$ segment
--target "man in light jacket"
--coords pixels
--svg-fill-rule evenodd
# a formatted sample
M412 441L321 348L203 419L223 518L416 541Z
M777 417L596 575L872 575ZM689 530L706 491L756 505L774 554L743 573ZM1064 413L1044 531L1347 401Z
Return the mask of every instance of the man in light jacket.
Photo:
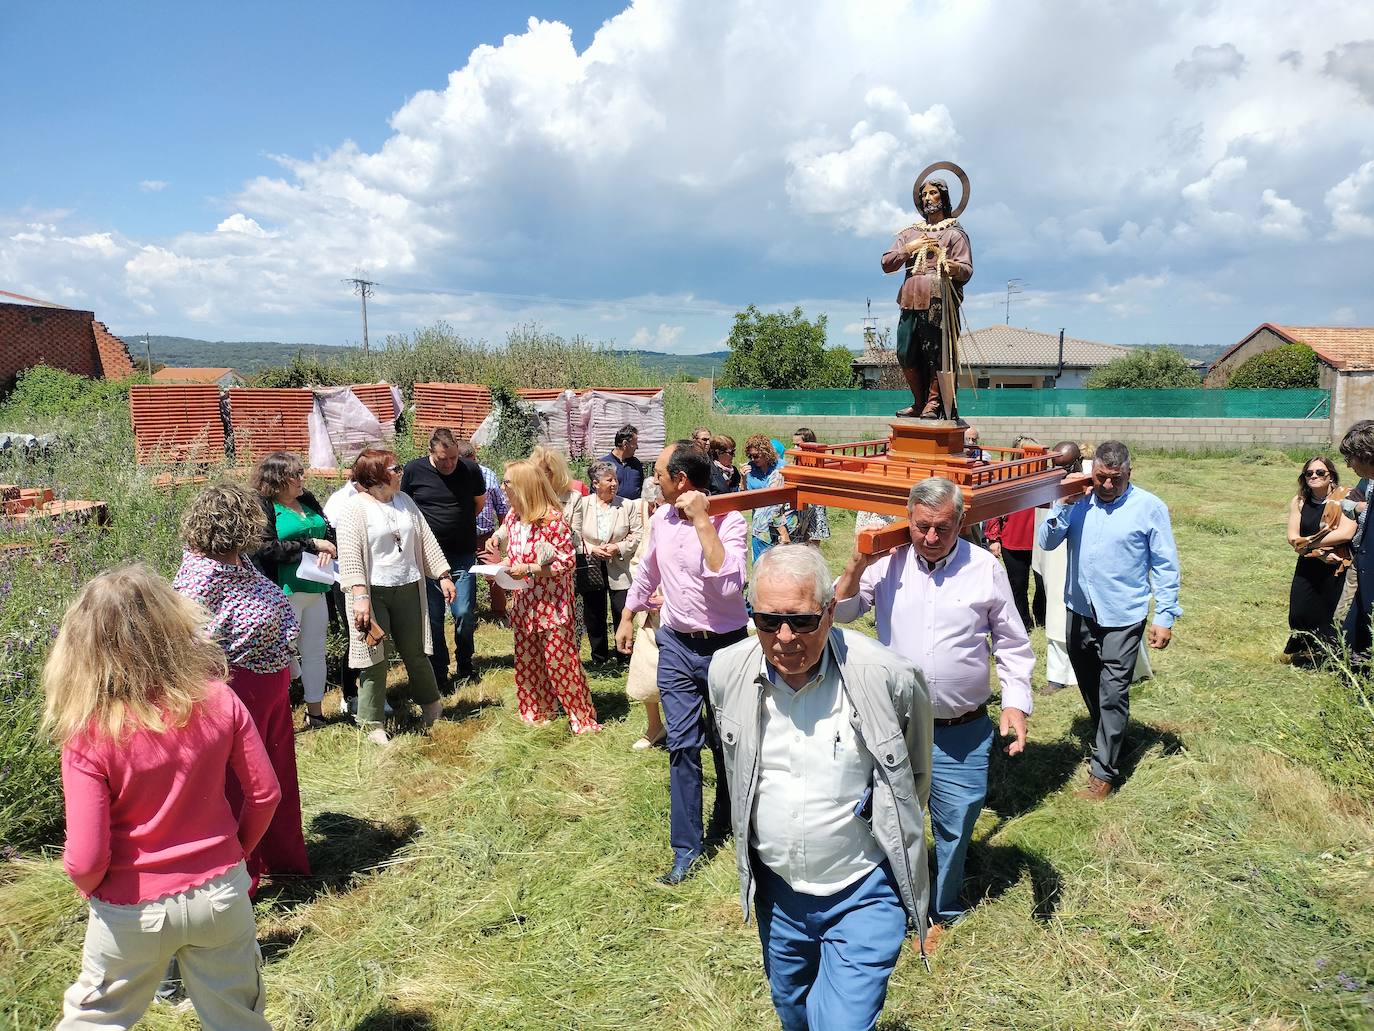
M834 593L827 565L816 548L785 544L766 551L756 567L749 594L758 635L719 651L710 664L708 686L725 758L745 920L754 906L772 998L785 1031L865 1029L874 1027L907 931L914 928L923 943L929 889L923 823L931 775L932 713L923 675L909 661L862 634L833 627Z

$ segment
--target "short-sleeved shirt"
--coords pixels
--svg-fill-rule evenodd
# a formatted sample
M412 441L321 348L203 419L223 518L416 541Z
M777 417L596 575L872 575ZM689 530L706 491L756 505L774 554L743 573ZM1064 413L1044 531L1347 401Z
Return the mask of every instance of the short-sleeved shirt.
M460 561L475 554L477 541L476 519L478 512L473 499L485 497L487 488L479 466L471 460L460 458L453 472L445 476L432 465L428 457L422 456L411 461L404 467L400 490L410 496L420 510L449 562L456 570Z
M308 509L303 514L280 504L274 504L278 540L296 540L323 539L327 536L325 516ZM309 594L323 594L329 591L331 585L302 579L295 574L296 566L288 562L279 567L277 577L283 592L288 595L296 593Z

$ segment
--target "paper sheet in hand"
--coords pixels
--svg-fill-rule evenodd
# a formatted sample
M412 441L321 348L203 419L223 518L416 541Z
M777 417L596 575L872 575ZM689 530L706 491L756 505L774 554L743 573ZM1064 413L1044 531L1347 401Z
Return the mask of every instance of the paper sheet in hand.
M300 579L323 584L332 584L338 581L339 570L337 561L332 560L324 567L319 566L318 555L303 551L298 567L295 572L296 576Z
M512 577L505 566L497 564L479 564L470 568L469 572L475 575L493 577L499 586L508 590L519 590L524 589L529 585L524 581Z

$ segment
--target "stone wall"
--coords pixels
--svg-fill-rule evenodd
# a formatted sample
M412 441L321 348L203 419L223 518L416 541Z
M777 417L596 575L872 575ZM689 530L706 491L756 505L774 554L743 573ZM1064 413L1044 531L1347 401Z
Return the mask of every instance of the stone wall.
M983 443L1008 447L1017 434L1028 434L1047 446L1065 439L1094 444L1114 438L1134 447L1185 450L1215 449L1237 450L1252 446L1273 447L1307 446L1317 450L1330 445L1331 423L1324 419L1242 419L1038 418L987 418L976 421ZM880 418L841 416L735 416L760 432L767 431L787 443L794 428L803 424L813 429L821 441L829 443L882 439L889 435L889 422Z

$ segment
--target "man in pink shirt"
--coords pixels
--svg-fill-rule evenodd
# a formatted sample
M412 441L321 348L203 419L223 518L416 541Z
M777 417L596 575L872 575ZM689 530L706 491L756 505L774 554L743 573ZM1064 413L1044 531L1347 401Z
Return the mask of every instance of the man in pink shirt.
M923 672L931 698L935 729L929 809L935 842L936 878L929 909L933 925L926 941L926 953L933 952L945 927L962 915L961 893L967 849L986 796L993 727L989 717L989 637L1002 691L1000 734L1015 736L1005 751L1012 757L1024 751L1027 717L1032 710L1031 675L1035 658L1024 626L1016 610L1005 571L992 555L958 537L964 521L964 500L957 486L945 478L929 478L912 487L907 512L912 543L881 557L854 553L836 585L836 623L850 622L874 608L879 641L913 662Z
M707 511L711 460L687 439L668 444L656 459L653 475L665 499L650 521L648 546L627 598L616 636L617 649L628 655L634 640L634 613L650 609L649 598L660 587L664 596L656 639L659 647L657 678L670 756L670 839L674 852L674 866L659 882L675 886L690 876L709 842L721 841L729 834L730 810L724 761L707 692L707 675L711 658L717 651L746 637L747 612L743 595L746 567L747 524L737 511L713 517ZM710 747L716 772L717 789L709 828L703 832L701 747Z

